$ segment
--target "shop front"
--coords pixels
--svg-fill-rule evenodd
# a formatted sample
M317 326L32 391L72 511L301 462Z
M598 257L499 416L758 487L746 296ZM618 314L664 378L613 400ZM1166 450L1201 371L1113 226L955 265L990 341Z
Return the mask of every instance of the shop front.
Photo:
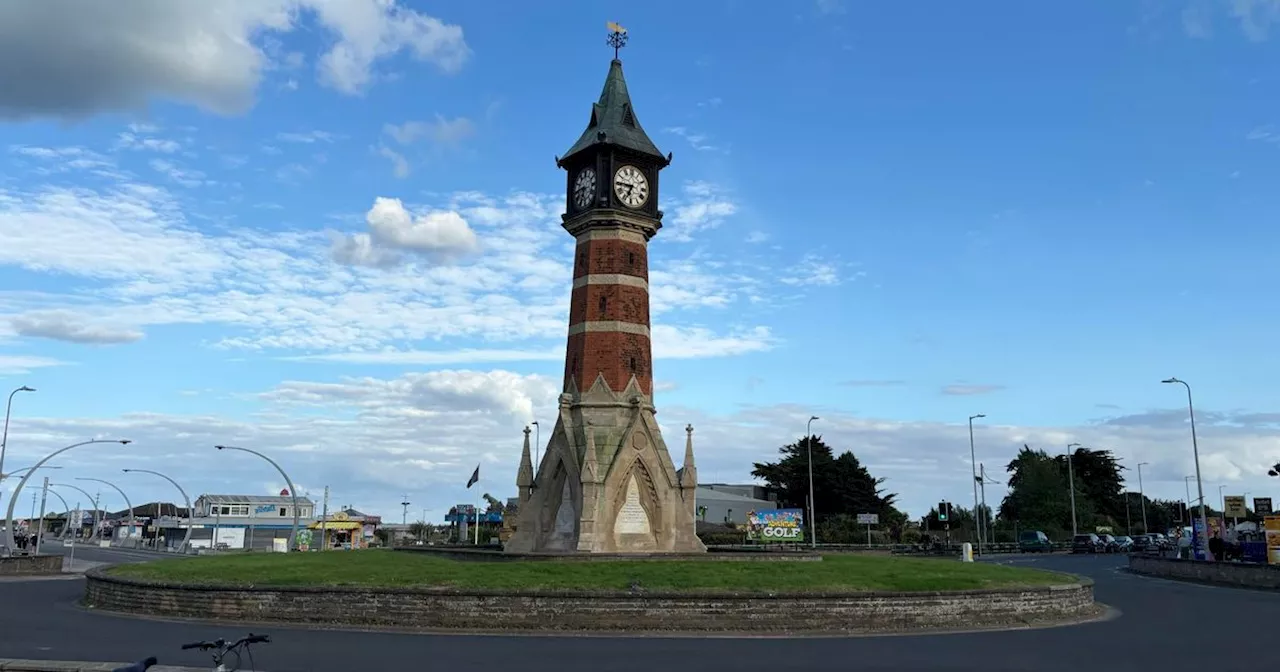
M337 549L350 550L368 547L368 541L364 534L365 525L363 520L354 520L350 514L338 511L325 520L312 523L308 528L313 531L315 542L314 547L320 549Z

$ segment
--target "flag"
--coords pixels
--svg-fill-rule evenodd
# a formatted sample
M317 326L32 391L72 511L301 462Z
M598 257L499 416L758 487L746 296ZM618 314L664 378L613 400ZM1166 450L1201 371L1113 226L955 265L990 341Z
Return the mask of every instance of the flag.
M466 486L468 489L473 485L479 480L479 464L477 466L467 483Z

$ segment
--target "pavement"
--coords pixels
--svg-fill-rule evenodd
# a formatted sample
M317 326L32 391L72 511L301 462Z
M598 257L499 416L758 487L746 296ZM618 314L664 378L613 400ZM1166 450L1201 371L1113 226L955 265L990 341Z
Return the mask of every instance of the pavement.
M0 658L127 661L153 655L168 665L201 665L209 660L198 653L179 651L181 643L220 637L234 638L252 632L273 635L273 643L254 648L258 669L273 672L314 672L413 669L461 672L512 668L524 672L592 672L750 670L824 672L979 672L1076 671L1106 660L1106 668L1158 669L1162 672L1252 672L1265 666L1265 648L1229 646L1247 632L1255 632L1280 612L1280 593L1207 586L1142 577L1121 572L1125 556L1049 556L1000 558L996 562L1064 571L1094 578L1097 599L1119 611L1113 619L1074 626L999 632L808 639L700 637L499 636L379 633L262 626L168 622L90 612L76 606L83 592L83 579L0 583ZM113 561L137 561L139 553L93 549Z

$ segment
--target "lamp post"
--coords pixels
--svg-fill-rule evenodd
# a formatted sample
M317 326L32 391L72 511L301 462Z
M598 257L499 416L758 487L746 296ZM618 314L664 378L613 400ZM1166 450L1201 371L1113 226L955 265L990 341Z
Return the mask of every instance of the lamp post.
M1202 529L1202 535L1207 535L1208 531L1200 464L1198 453L1198 443L1196 434L1193 402L1191 388L1189 384L1175 377L1171 377L1161 382L1167 384L1180 384L1185 387L1187 394L1190 424L1193 446L1193 455L1195 463L1197 490L1199 501L1199 513ZM1200 554L1202 558L1205 551L1202 547ZM1206 540L1202 540L1201 545L1204 548ZM1193 527L1193 540L1195 539L1194 526Z
M1072 443L1067 445L1066 456L1068 467L1068 474L1070 498L1072 527L1074 536L1078 534L1077 516L1074 483L1072 449L1083 447L1078 443Z
M1190 497L1189 482L1195 476L1184 476L1184 484L1185 496L1187 519L1188 526L1192 523L1192 518L1190 505L1192 501Z
M817 416L811 416L808 421L806 427L806 439L808 466L809 494L809 511L811 535L811 548L816 549L817 538L816 527L816 513L813 470L812 452L813 436L811 429L812 422L821 419Z
M94 507L94 528L87 541L89 541L98 536L100 525L97 524L97 509L99 508L98 499L82 488L74 485L62 483L49 483L50 488L56 488L63 487L70 488L77 491L87 498L87 500L93 503Z
M57 497L62 504L65 511L65 515L66 523L58 537L60 539L64 538L69 527L71 510L65 499L57 492L51 489L47 489L47 492Z
M6 528L4 539L6 543L6 552L11 553L15 544L13 534L13 518L15 505L18 495L33 473L43 466L51 459L71 449L85 445L101 443L118 443L122 445L128 445L132 441L125 439L114 440L102 439L94 439L72 444L57 450L43 458L27 471L13 492L6 514Z
M186 505L188 514L187 519L187 530L178 552L185 553L190 549L190 541L193 530L193 518L194 512L189 498L186 492L175 480L164 474L156 471L143 469L126 469L121 470L125 473L144 473L160 477L170 482L179 492L182 496Z
M987 417L980 413L975 415L969 416L968 421L969 435L971 451L971 468L973 485L974 505L974 517L977 528L978 555L982 555L983 537L982 514L979 507L978 492L978 483L979 479L975 448L973 428L973 420Z
M126 539L131 539L133 530L135 525L135 519L133 506L124 491L113 483L102 479L85 477L74 479L76 480L96 482L110 487L119 493L124 500L128 509L128 526L126 534Z
M1143 528L1143 533L1146 534L1149 532L1145 502L1145 496L1143 487L1142 472L1142 466L1150 464L1146 462L1141 462L1137 464L1137 471L1139 480L1140 492L1140 500Z
M7 436L11 413L13 397L20 392L35 392L35 389L24 385L13 390L8 396L3 432L0 436L0 482L6 477L3 470L5 456L7 452Z
M296 550L297 538L299 523L299 512L296 488L286 472L274 460L259 452L249 449L240 447L223 445L214 445L217 450L232 450L244 452L257 456L272 465L284 479L290 492L293 514L292 526L289 539L289 546L290 550Z

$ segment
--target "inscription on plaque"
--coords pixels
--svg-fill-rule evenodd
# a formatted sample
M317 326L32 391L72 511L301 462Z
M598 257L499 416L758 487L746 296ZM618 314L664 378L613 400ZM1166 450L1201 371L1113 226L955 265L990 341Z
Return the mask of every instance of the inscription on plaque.
M651 528L648 514L640 502L639 489L634 473L629 479L624 502L617 514L615 525L615 532L619 534L651 534Z

